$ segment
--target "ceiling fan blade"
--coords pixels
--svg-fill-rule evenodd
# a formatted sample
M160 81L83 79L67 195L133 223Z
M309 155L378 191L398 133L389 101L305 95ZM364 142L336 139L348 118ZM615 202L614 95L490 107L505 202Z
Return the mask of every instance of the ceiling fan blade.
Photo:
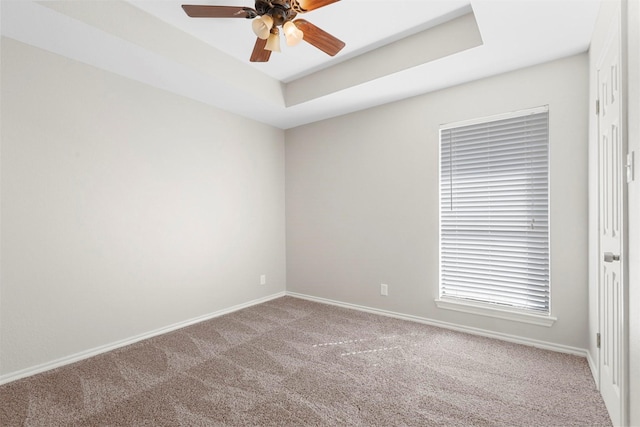
M340 0L297 0L299 7L302 12L306 12L317 9L336 2Z
M252 18L258 15L255 10L247 7L227 6L194 5L182 5L183 9L189 17L208 18Z
M293 21L297 28L303 32L303 40L304 40L329 55L334 56L345 47L345 43L311 23L303 19L298 19Z
M250 62L268 62L272 51L264 49L268 40L257 38L253 51L250 58Z

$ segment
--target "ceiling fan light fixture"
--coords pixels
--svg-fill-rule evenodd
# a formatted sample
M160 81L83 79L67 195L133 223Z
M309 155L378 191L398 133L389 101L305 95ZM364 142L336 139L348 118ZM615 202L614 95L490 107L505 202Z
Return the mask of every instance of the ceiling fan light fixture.
M297 28L295 24L291 21L287 21L283 26L286 42L288 46L294 46L300 43L303 39L304 34L301 30Z
M252 29L257 37L250 58L250 62L268 62L272 52L280 52L280 27L285 34L285 40L288 46L294 46L304 41L330 56L334 56L345 47L345 43L334 36L304 19L299 18L296 16L341 1L339 0L255 0L255 8L238 6L196 5L183 4L182 8L187 15L192 18L242 18L251 20Z
M277 28L278 27L273 27L267 39L266 45L265 46L265 50L267 50L275 52L281 52L280 45L280 41L279 32Z
M264 15L256 18L252 21L252 28L257 37L264 40L268 39L270 35L270 32L273 26L273 18L268 15Z

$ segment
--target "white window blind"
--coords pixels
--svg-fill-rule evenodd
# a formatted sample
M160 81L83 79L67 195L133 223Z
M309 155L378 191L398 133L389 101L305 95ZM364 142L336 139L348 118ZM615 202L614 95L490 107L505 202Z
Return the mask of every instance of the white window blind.
M441 269L440 298L458 298L544 313L550 313L549 269L548 150L548 110L544 107L485 121L470 122L460 125L442 126L440 134L441 139L440 176L441 216L440 229Z

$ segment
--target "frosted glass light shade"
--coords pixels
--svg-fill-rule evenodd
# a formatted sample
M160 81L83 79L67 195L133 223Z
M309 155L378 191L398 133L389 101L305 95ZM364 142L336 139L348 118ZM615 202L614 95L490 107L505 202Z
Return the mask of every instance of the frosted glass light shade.
M268 37L266 44L264 49L276 52L281 52L280 45L280 41L279 34L276 27L275 31L272 31Z
M273 18L268 15L264 15L254 19L252 22L252 28L257 37L264 40L268 38L270 34L271 29L273 26Z
M286 42L288 46L294 46L301 42L304 35L302 31L296 27L294 23L288 20L283 26Z

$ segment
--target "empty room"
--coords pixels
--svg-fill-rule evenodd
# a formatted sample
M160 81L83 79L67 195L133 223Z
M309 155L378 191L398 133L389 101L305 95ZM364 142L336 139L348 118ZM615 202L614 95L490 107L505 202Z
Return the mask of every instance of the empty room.
M260 426L353 425L640 426L640 0L148 0L54 1L0 0L0 426Z

